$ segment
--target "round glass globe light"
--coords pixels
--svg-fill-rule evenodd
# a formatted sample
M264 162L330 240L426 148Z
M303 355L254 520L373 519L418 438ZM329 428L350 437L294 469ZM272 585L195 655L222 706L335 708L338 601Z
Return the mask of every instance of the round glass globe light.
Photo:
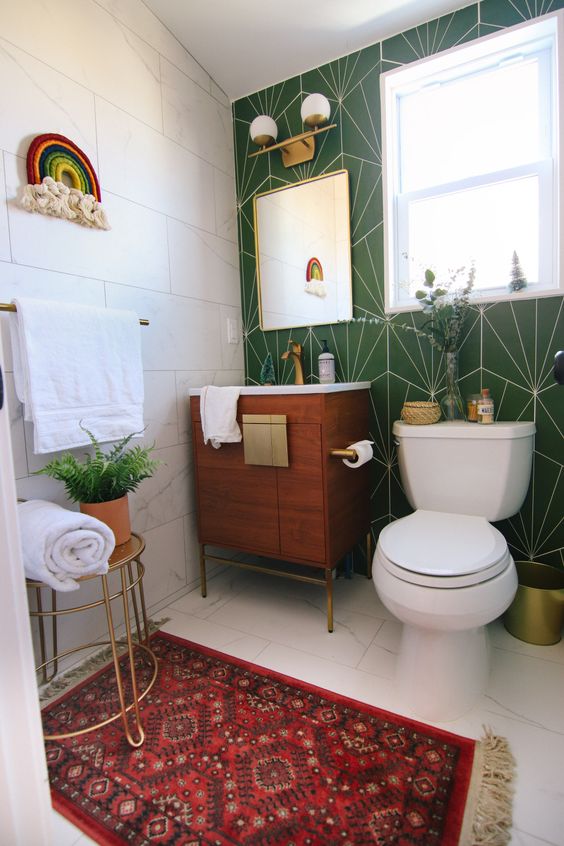
M255 118L250 125L250 136L254 143L260 146L264 146L272 143L276 140L278 130L275 121L267 115L262 115Z
M314 93L305 98L301 107L301 116L303 123L310 127L318 126L323 124L329 119L331 112L330 104L327 98L322 94Z

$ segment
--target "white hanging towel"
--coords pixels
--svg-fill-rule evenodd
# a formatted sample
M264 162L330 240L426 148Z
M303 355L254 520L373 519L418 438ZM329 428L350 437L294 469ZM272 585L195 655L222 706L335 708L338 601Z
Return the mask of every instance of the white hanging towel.
M220 448L222 443L239 442L243 439L236 419L238 398L240 393L240 387L234 386L226 387L206 386L201 389L200 402L200 412L204 443L207 444L209 440L214 448Z
M65 592L77 590L80 586L76 578L89 575L108 573L108 560L115 547L115 538L109 527L97 519L79 512L72 512L54 503L41 500L31 500L18 504L18 514L23 562L26 577L43 582L54 589Z
M24 405L24 419L34 423L34 453L53 452L89 444L90 440L79 424L92 432L100 442L113 441L143 429L143 407L144 393L139 319L135 312L67 304L59 302L19 298L12 300L18 311L10 316L10 329L14 362L14 376L17 396Z

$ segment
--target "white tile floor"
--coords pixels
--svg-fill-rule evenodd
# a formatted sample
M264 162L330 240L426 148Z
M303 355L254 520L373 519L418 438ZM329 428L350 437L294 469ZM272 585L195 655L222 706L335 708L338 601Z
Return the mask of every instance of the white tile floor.
M171 617L163 627L165 631L383 708L415 717L394 695L392 680L401 627L377 599L372 582L361 576L335 582L335 632L328 635L326 628L324 589L314 586L230 568L209 580L207 599L202 599L197 591L186 595L157 615ZM436 725L469 737L480 737L484 725L508 739L517 762L517 772L512 846L564 846L564 641L554 646L530 646L510 636L499 621L490 626L492 648L492 672L488 690L471 712L455 721ZM85 846L93 842L58 814L54 813L55 846Z

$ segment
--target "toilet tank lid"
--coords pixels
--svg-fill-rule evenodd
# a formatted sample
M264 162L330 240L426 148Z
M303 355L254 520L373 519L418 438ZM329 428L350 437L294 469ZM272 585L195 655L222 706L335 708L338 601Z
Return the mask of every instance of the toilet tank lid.
M406 423L402 421L394 421L393 426L393 434L400 437L425 438L480 439L490 440L497 439L513 439L529 437L535 434L536 430L535 423L526 421L504 422L497 422L487 425L462 421L444 421L433 424L416 425Z

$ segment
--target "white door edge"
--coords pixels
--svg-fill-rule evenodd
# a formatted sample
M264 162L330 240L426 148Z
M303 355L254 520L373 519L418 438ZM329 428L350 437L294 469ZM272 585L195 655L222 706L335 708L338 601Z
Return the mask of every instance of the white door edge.
M9 418L4 389L4 403L0 413L0 714L0 841L13 846L49 846L53 843L51 829L52 813L35 672L27 599L18 527L17 498L13 465ZM0 328L0 367L4 370Z

